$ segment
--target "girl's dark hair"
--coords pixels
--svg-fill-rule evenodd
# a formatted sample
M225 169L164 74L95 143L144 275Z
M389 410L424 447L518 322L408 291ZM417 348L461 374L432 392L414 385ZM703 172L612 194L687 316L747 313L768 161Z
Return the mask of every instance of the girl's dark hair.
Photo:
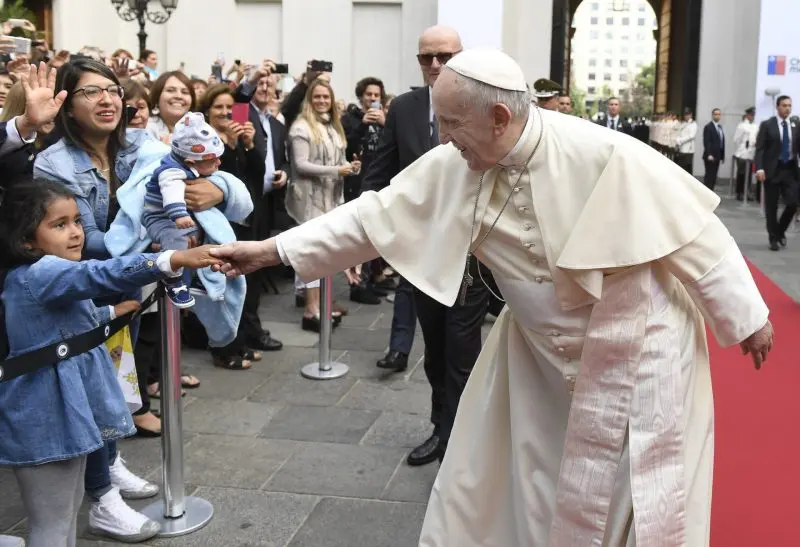
M155 51L147 49L146 49L142 51L139 61L143 63L146 62L150 55L154 54L156 52Z
M112 70L102 63L91 59L80 58L63 65L57 72L56 83L56 93L64 90L68 91L68 96L57 116L55 122L56 131L69 144L85 151L91 156L96 156L97 152L90 147L82 137L82 130L72 116L72 101L76 97L75 90L82 75L89 72L105 77L120 86L120 82ZM119 186L119 181L116 175L114 167L118 153L125 145L125 137L126 123L123 109L118 125L110 136L106 151L111 169L110 170L110 181L112 196Z
M35 179L28 178L0 192L0 268L11 268L36 262L42 256L41 252L25 248L25 243L34 241L37 228L47 214L48 206L57 199L74 199L74 195L64 184L39 178Z

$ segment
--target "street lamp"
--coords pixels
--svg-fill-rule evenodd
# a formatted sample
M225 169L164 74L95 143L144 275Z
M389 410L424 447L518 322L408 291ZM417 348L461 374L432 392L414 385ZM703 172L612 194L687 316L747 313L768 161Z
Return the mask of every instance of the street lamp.
M177 7L178 0L159 0L161 6L164 11L148 11L149 0L110 0L120 18L127 22L135 20L139 22L139 31L137 35L139 39L140 59L146 48L147 33L145 31L145 25L147 21L153 24L163 24L168 21L172 13Z

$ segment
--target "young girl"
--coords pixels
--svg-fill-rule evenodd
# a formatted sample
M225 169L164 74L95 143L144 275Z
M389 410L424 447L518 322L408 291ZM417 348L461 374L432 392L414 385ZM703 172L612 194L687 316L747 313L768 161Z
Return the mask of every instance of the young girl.
M139 303L128 301L112 307L95 307L92 299L133 291L155 281L180 275L182 268L202 268L219 262L208 254L209 246L182 251L140 255L102 261L80 261L84 238L80 212L72 193L62 184L41 180L16 185L0 198L0 265L9 270L2 290L10 358L90 330L114 318L135 310ZM135 430L105 345L0 384L0 465L13 466L28 517L28 547L74 547L76 543L76 522L83 495L85 455L98 449L104 441L130 436ZM158 529L146 531L152 536Z

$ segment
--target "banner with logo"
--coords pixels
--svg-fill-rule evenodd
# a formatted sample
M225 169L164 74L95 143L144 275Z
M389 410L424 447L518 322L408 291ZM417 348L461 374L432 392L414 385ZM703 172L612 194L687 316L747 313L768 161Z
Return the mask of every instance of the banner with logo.
M800 88L800 41L798 37L798 27L800 20L800 1L774 0L761 0L761 11L758 58L758 67L755 96L756 116L758 122L775 115L775 99L782 94L792 97L795 108L792 115L800 115ZM767 92L774 93L771 97Z

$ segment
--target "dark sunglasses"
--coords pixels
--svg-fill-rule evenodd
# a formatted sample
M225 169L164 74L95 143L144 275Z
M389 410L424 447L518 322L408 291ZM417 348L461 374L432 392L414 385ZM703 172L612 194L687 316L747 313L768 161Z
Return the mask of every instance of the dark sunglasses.
M433 62L434 58L438 60L441 65L446 64L457 52L453 52L451 53L438 53L418 54L417 57L419 64L423 66L431 66Z

